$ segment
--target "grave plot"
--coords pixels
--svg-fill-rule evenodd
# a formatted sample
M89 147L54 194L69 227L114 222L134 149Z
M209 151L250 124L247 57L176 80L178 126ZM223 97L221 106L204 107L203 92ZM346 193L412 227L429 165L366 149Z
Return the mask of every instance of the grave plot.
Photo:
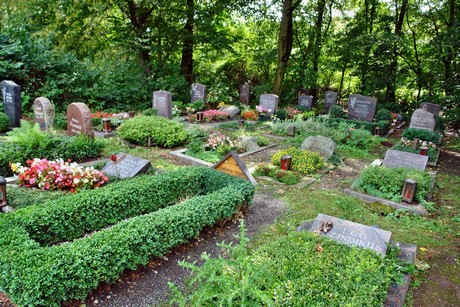
M230 217L243 207L251 204L254 188L249 182L225 174L212 169L187 168L154 176L143 176L110 185L105 188L81 193L31 206L0 216L0 228L3 235L0 244L0 268L2 276L0 287L15 304L33 306L58 306L62 301L83 298L100 283L115 281L125 269L133 269L145 264L153 257L162 256L176 246L196 236L203 228Z

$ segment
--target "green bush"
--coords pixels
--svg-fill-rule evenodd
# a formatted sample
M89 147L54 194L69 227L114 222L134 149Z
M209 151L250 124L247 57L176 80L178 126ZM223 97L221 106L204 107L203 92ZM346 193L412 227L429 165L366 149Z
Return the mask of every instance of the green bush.
M346 115L341 106L337 105L335 105L331 107L328 113L330 118L344 118L345 116Z
M208 168L186 168L166 174L151 177L145 176L121 182L110 191L96 190L83 192L71 200L50 202L20 209L15 212L0 216L0 230L3 234L0 238L0 287L11 299L15 304L23 306L58 306L63 301L83 298L101 282L113 282L127 269L135 269L140 265L146 265L149 259L162 256L176 246L197 235L203 228L212 226L220 220L231 217L244 203L249 204L252 200L254 188L249 182ZM37 239L44 245L61 240L70 240L66 243L50 246L40 246ZM83 238L84 231L90 232L98 229L103 229ZM183 202L174 205L175 201L186 198Z
M377 112L375 117L375 121L384 121L388 122L392 121L392 119L391 112L389 110L385 109L382 109Z
M299 183L300 179L300 176L294 172L290 171L283 170L281 169L282 170L277 170L276 175L276 177L279 181L288 185L293 185Z
M67 128L67 119L65 114L60 113L56 113L53 122L53 127L56 129L62 130L66 130Z
M286 110L282 109L278 109L275 113L275 115L278 119L283 120L285 120L286 119L288 114Z
M138 144L146 146L148 137L151 137L153 144L163 147L172 147L182 145L187 140L188 135L183 125L177 122L158 116L137 116L124 122L117 130L120 137L128 141Z
M147 116L157 116L158 114L158 110L156 109L151 108L149 109L143 110L141 113L142 115Z
M413 169L401 168L388 168L380 166L379 166L365 168L356 181L353 183L352 188L358 191L366 193L370 195L387 199L397 202L401 202L401 196L404 180L409 178L417 181L417 187L415 195L415 199L420 202L424 202L430 190L432 179L429 173Z
M409 140L412 140L416 138L423 141L431 142L437 145L441 145L441 135L435 132L428 130L412 128L408 128L403 131L402 136Z
M285 155L292 156L292 170L297 171L303 175L312 174L320 169L325 166L324 160L318 153L300 149L295 147L292 147L286 150L282 150L274 154L271 159L271 164L279 166L280 164L281 157Z
M269 145L270 141L267 137L263 136L258 136L257 141L258 146L265 146Z
M8 131L9 127L10 121L9 117L4 113L2 112L0 112L0 133L2 133Z

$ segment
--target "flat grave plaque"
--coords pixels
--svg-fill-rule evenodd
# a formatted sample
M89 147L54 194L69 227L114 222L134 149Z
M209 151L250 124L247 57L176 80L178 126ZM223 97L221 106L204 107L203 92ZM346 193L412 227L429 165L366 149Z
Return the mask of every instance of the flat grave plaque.
M123 153L119 153L115 156L117 157L116 161L110 161L103 167L102 172L110 176L115 176L121 179L131 178L141 173L145 173L151 166L149 161L138 157Z
M365 96L358 94L350 95L348 102L348 118L357 120L372 121L374 117L377 103L377 98Z
M336 143L331 139L330 138L318 135L319 136L311 136L304 140L301 145L301 149L306 150L312 151L317 153L322 157L327 160L332 156L334 152L336 147Z
M401 167L421 170L421 171L425 170L429 157L427 156L420 155L401 151L389 149L386 153L383 163L383 166L390 168L396 168Z
M435 119L433 114L423 109L418 109L413 112L413 113L411 117L409 128L423 129L424 130L434 131L436 124Z
M172 93L171 93L167 91L159 90L161 91L157 91L153 92L153 95L152 108L157 110L158 111L158 115L164 117L171 119L172 117Z
M20 127L20 120L22 117L22 108L21 89L19 85L12 81L8 80L5 80L0 83L2 93L3 109L5 114L10 118L10 122L9 127L12 128L16 127Z
M238 107L234 106L224 106L220 108L219 111L225 112L229 114L229 118L232 119L237 115L240 113L240 109Z

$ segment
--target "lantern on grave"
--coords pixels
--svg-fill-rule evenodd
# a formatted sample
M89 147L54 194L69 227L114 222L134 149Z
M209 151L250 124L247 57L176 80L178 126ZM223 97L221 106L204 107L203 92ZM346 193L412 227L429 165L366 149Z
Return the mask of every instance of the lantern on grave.
M287 171L291 169L292 163L292 156L285 155L281 157L281 167L282 169Z
M406 202L411 204L413 202L416 190L417 183L415 180L409 179L405 179L404 182L402 193L402 201Z
M105 133L109 133L111 130L111 119L109 118L103 118L102 121L103 130Z
M198 112L196 113L197 117L197 120L198 122L202 122L204 117L204 112Z
M381 128L377 126L375 126L374 129L374 136L380 136L381 132Z

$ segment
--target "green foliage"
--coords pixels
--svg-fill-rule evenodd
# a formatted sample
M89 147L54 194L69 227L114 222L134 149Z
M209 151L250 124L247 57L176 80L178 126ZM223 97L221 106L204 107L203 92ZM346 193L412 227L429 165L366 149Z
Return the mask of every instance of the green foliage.
M389 110L385 109L381 109L376 113L375 118L376 121L385 121L390 122L392 119L391 112Z
M219 162L222 158L222 155L220 154L216 151L203 151L196 153L187 150L185 153L185 154L204 161L211 163L215 163Z
M204 110L205 106L204 101L200 99L195 101L194 102L189 104L189 108L190 107L195 110L195 112Z
M265 146L269 145L270 141L267 137L263 136L258 136L257 139L257 144L260 146Z
M16 209L47 202L55 199L64 197L67 195L72 195L67 192L59 191L44 191L27 188L8 186L7 201L9 205Z
M299 183L300 179L300 176L295 172L283 170L281 169L282 170L277 170L276 175L276 177L279 181L288 185L293 185Z
M9 117L4 113L2 112L0 112L0 133L2 133L8 131L9 127L10 121Z
M365 121L361 121L351 120L343 118L319 118L319 122L324 122L328 126L336 129L340 129L342 127L347 126L358 129L366 130L372 133L376 126L380 127L381 133L385 133L389 130L390 122L386 121L369 122Z
M35 149L41 147L46 148L51 138L47 134L46 132L41 131L39 124L35 124L31 122L25 120L21 120L21 127L15 128L11 131L7 133L9 142L13 143L21 147L30 148Z
M161 257L174 247L197 235L203 228L212 226L220 220L229 218L243 205L251 203L255 188L247 181L230 176L212 169L192 167L151 177L144 176L109 185L104 189L82 192L76 198L72 195L63 200L57 200L26 207L10 214L0 216L0 230L3 234L0 240L0 287L15 304L23 306L58 306L63 301L83 298L100 283L114 281L127 269L135 269L140 265L144 265L153 257ZM44 245L66 239L70 242L52 246L40 246L37 241ZM86 232L91 232L101 228L90 236L80 237ZM180 203L174 202L192 196Z
M412 128L408 128L403 131L402 136L409 140L412 140L416 138L423 141L431 142L437 145L440 145L441 141L441 135L435 132L428 130Z
M195 154L199 154L204 152L205 151L205 147L203 142L201 139L197 138L193 138L189 143L187 146L187 154L191 154L189 153Z
M53 127L56 129L62 130L66 130L67 128L67 119L65 114L60 113L56 113L53 122Z
M418 154L420 153L420 149L413 149L412 146L407 146L404 144L400 142L396 144L395 144L392 149L411 153ZM434 162L436 159L438 155L438 151L433 147L429 146L431 147L428 147L428 152L429 160L430 162Z
M330 118L344 118L346 115L341 106L337 105L333 105L330 109L328 113Z
M223 156L229 153L232 149L231 145L227 143L221 144L223 145L218 146L216 150L219 155L222 156Z
M317 153L304 150L294 147L292 147L286 150L282 150L274 154L271 159L271 164L279 166L281 162L280 161L282 156L287 155L292 157L292 170L296 171L304 175L311 174L317 171L325 166L323 158Z
M120 137L128 141L143 145L147 145L147 138L151 137L153 144L163 147L174 147L182 144L187 140L188 136L186 131L183 125L177 122L158 116L137 116L124 122L117 130Z
M275 113L275 115L278 119L283 120L285 120L286 119L288 114L286 110L282 109L278 109Z
M253 174L255 176L263 176L276 177L276 172L279 168L272 164L265 163L261 163L256 166L256 167Z
M370 195L387 199L397 202L401 202L401 195L403 184L405 179L411 179L417 181L417 187L415 195L415 199L422 203L424 202L430 190L432 179L429 173L413 169L401 168L388 168L380 166L379 166L365 168L357 180L353 183L352 188Z
M149 108L150 109L143 110L141 113L142 115L147 116L156 116L158 115L158 111L157 109Z

